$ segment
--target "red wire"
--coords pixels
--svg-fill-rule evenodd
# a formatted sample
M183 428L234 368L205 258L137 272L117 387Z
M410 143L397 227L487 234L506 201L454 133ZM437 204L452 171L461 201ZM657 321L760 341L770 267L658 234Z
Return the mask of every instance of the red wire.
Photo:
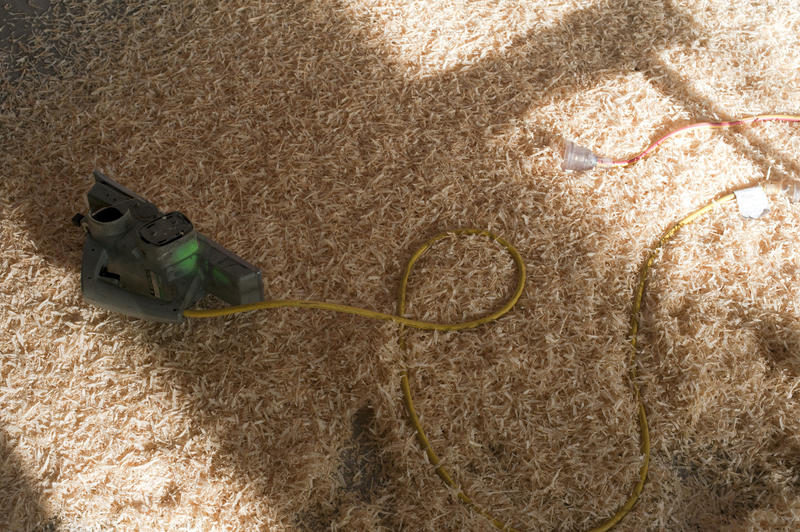
M611 165L631 165L644 157L668 139L682 132L693 129L702 128L724 128L769 121L800 122L800 116L788 115L760 115L754 117L729 121L717 122L703 122L691 124L675 130L662 137L654 142L638 155L629 159L623 160L614 160L609 163Z

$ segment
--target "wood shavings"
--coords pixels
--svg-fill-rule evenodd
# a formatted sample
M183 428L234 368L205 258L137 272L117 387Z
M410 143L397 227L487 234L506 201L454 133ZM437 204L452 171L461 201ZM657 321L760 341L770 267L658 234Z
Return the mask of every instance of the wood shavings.
M558 170L557 144L567 134L607 155L629 156L659 134L692 120L786 110L798 97L800 8L752 2L421 2L374 0L204 3L126 2L58 2L24 20L0 52L0 485L0 528L359 530L490 530L489 522L463 507L434 475L404 417L398 374L407 363L418 407L435 448L468 494L509 522L532 529L587 529L613 513L629 492L640 462L634 404L625 381L626 337L635 271L666 225L721 192L754 184L768 173L797 176L800 132L790 126L766 123L748 131L688 134L632 168L570 177ZM721 528L794 529L800 521L799 304L800 260L793 246L800 220L798 209L779 199L763 219L744 221L729 210L716 212L678 235L656 262L642 319L640 378L653 436L653 463L643 497L619 528L685 530ZM455 334L408 333L409 353L399 349L397 327L314 311L289 310L173 326L124 318L86 305L80 297L81 234L68 221L80 210L95 167L164 208L184 211L200 230L262 269L268 297L326 299L391 312L402 266L416 245L444 229L473 226L497 232L520 248L530 273L527 289L515 310L491 326ZM426 256L411 279L409 314L446 320L481 314L505 296L514 275L506 255L475 238L441 243Z

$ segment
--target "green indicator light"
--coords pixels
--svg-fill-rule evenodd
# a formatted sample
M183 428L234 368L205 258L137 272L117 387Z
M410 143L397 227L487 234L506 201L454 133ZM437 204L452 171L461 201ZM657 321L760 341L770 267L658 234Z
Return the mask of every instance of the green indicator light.
M197 253L199 249L199 244L196 238L193 238L176 248L171 254L171 261L175 269L183 275L187 275L196 271L198 263L198 258Z
M169 261L172 265L172 268L181 275L187 275L195 272L198 266L198 256L199 244L196 238L191 238L190 240L176 247L169 255Z
M174 266L176 270L185 275L193 272L197 270L198 256L194 255L179 263L175 264Z
M199 250L199 244L196 238L194 238L189 241L175 249L172 253L172 262L175 263L181 262L193 255Z

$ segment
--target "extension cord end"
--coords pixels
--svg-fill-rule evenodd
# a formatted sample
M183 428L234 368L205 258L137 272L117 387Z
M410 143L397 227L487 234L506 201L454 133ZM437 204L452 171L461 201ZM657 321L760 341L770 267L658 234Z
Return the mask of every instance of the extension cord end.
M795 203L800 202L800 181L796 181L773 182L765 184L764 188L765 188L767 192L785 195L790 202Z
M598 157L588 149L580 146L567 139L564 144L562 167L563 170L572 171L586 171L595 168L598 162Z

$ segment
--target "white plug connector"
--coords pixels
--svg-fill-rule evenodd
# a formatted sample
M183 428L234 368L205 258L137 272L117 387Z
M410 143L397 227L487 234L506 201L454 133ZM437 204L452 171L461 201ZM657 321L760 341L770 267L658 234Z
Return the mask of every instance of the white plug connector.
M598 157L590 150L576 144L570 140L566 140L564 144L562 167L563 170L574 171L585 171L593 169L597 165Z

